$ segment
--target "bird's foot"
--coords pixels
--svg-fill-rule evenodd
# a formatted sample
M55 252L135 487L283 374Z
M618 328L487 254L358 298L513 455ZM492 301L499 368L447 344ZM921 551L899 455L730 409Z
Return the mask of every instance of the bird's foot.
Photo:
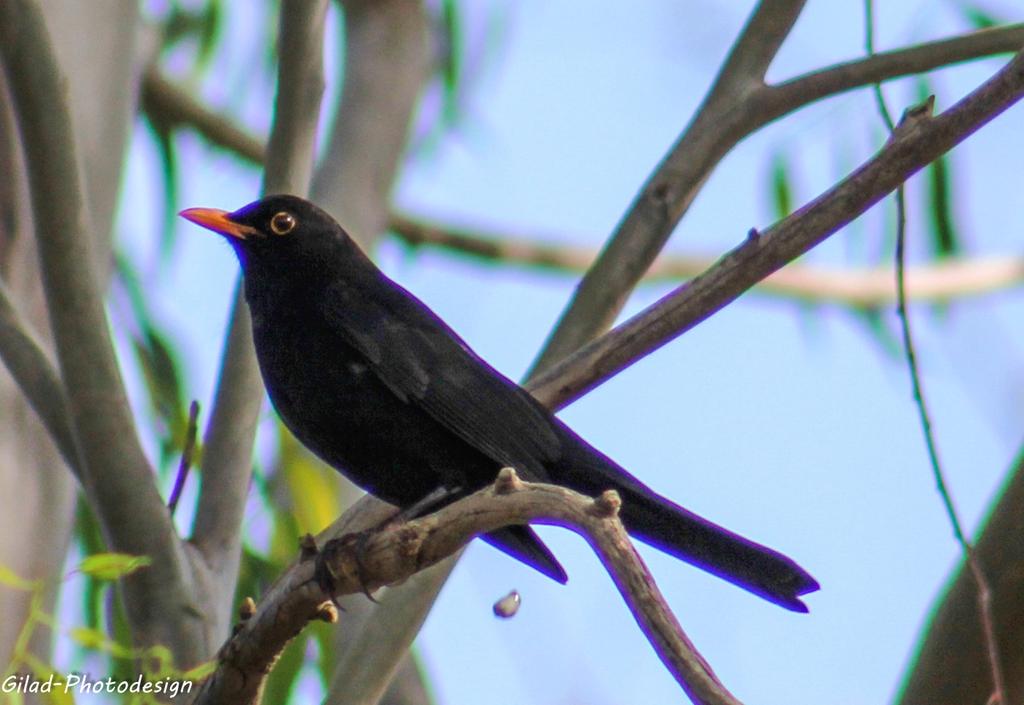
M373 596L366 583L365 576L367 572L364 560L368 542L374 532L368 531L361 531L341 537L343 539L348 538L353 541L353 556L356 569L355 573L362 592L372 603L380 604Z
M336 592L339 577L331 566L340 564L346 557L350 557L354 566L354 575L364 595L372 602L378 603L371 593L365 576L368 572L365 560L366 546L374 531L364 531L347 534L330 540L316 553L313 579L339 609L343 609L337 600ZM304 544L303 551L307 550Z

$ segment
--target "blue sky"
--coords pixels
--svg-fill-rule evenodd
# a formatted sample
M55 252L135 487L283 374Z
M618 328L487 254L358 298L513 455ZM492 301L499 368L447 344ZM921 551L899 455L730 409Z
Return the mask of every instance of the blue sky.
M932 479L902 363L885 352L856 317L834 306L809 308L747 296L595 391L561 414L572 427L661 493L729 527L791 555L816 576L823 590L809 598L810 615L792 615L652 550L640 549L683 625L727 685L742 699L764 703L824 700L835 703L881 702L891 698L932 600L958 555ZM628 4L525 0L503 11L506 25L468 96L465 125L404 171L395 196L401 208L444 221L532 233L597 247L614 227L642 182L687 122L752 4L654 1ZM582 540L560 529L541 529L570 574L569 586L556 585L482 544L470 547L417 641L441 703L678 702L678 687L656 659L594 555ZM1017 449L1019 431L1021 294L1016 291L934 312L914 312L923 372L951 485L967 526L975 526ZM765 227L773 220L768 178L773 156L781 151L793 162L797 204L812 198L869 154L883 132L866 90L809 108L745 140L718 168L669 245L670 251L718 254L735 245L751 226ZM387 272L434 308L489 361L514 379L523 373L572 291L573 278L483 266L428 252L411 256L386 243L378 257ZM182 223L176 259L153 283L159 313L186 352L191 394L209 405L237 263L224 242ZM971 254L1000 255L1020 250L1019 178L1007 176L1024 148L1018 105L953 153L958 221ZM768 75L779 79L863 54L861 2L811 2ZM257 197L260 178L189 138L181 139L181 205L235 208ZM156 259L160 195L154 149L141 131L132 148L119 227L126 246L144 262ZM954 4L879 2L879 49L963 32ZM247 63L259 49L236 41L214 70L253 127L265 127L267 94L246 84ZM875 249L893 209L879 207L807 257L807 263L850 264L850 253ZM1000 61L985 61L935 74L940 110L994 72ZM920 183L910 187L912 257L920 260L924 232ZM513 587L523 594L523 606L515 620L498 621L490 605ZM894 113L914 101L915 85L899 81L886 89ZM669 290L651 286L638 290L625 314L634 313ZM468 3L470 28L478 27L493 1ZM244 37L252 18L230 14L228 37Z

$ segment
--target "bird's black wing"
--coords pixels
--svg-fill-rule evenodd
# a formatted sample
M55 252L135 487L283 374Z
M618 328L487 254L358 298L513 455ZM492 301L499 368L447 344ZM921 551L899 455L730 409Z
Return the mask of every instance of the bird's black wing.
M549 414L523 389L500 374L471 350L438 316L405 290L378 273L370 287L353 286L348 281L334 286L322 302L330 326L364 356L371 369L396 397L419 408L494 461L514 467L528 479L548 480L544 465L560 458L563 449Z

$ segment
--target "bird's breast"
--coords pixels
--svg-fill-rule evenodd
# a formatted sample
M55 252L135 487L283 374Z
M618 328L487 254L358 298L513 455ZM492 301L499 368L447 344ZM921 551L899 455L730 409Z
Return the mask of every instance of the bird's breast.
M257 311L254 306L253 333L261 373L270 398L282 421L305 446L368 492L401 506L412 503L442 484L463 482L448 476L467 466L479 467L481 460L473 449L452 443L450 434L414 404L395 396L377 375L369 361L345 341L344 337L324 321L294 311Z

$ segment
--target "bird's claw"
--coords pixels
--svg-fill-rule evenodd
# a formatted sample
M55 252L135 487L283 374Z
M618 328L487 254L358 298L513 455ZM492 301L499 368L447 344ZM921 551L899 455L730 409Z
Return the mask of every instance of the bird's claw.
M351 554L355 569L354 575L363 593L371 602L380 603L373 596L364 577L368 571L364 559L365 549L372 532L364 532L346 534L337 538L329 540L317 554L313 578L317 584L330 598L334 605L343 610L336 597L338 577L332 567L344 553Z
M353 552L353 556L356 567L356 577L363 593L372 603L379 604L379 601L374 598L369 589L364 578L367 571L364 559L366 547L372 532L362 531L342 537L341 539L350 538L354 545Z
M328 595L332 604L340 610L344 610L337 599L336 591L337 587L337 577L331 567L331 556L336 555L337 546L335 546L336 540L326 542L322 550L316 550L314 557L315 562L313 579L323 592ZM303 552L306 556L307 547L303 545Z

